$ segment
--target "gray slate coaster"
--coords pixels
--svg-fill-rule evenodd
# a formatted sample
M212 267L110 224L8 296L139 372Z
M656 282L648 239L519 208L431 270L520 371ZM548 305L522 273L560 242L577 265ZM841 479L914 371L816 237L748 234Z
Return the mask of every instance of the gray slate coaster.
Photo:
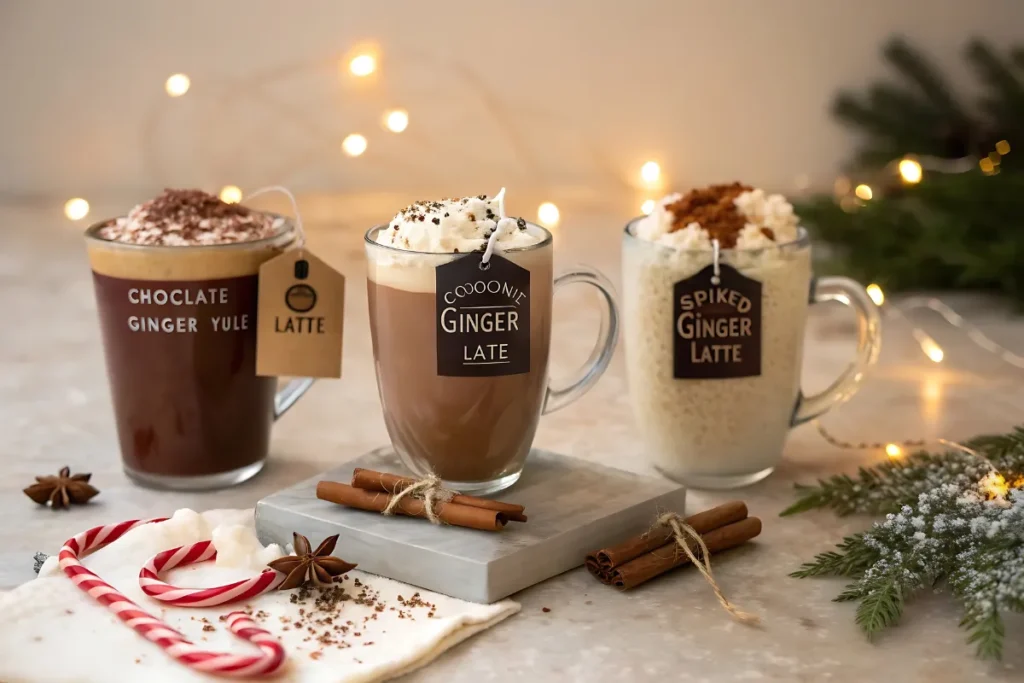
M398 516L385 518L377 513L356 510L319 500L314 495L318 480L349 482L354 467L399 473L404 471L390 447L384 447L260 501L256 507L256 527L261 543L291 544L293 531L306 535L315 546L325 536L340 534L335 554L359 565L359 569L469 601L490 603L582 564L586 553L640 533L652 523L659 510L684 511L685 489L670 481L646 477L534 448L519 483L493 498L524 505L529 521L523 524L512 522L501 533L435 526L424 520Z

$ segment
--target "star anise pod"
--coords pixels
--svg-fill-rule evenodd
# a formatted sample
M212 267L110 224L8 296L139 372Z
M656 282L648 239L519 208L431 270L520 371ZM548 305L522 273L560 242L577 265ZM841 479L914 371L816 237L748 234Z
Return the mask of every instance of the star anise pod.
M339 535L328 537L313 552L307 538L301 534L293 533L295 555L282 557L269 563L270 567L287 575L285 581L279 586L279 590L289 590L303 585L309 582L318 587L329 585L357 565L329 555L334 550Z
M84 504L100 492L88 483L91 476L89 473L71 475L69 467L64 466L57 476L36 476L36 483L24 489L24 493L38 504L45 505L49 502L52 509L68 508L72 504Z

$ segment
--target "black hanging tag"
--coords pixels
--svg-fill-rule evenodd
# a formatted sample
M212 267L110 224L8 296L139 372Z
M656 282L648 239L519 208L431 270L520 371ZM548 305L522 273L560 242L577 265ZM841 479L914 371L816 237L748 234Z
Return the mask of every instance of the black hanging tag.
M710 265L691 277L675 283L673 303L674 378L685 379L731 378L761 375L762 327L762 283L746 277L733 267L723 263L719 270L720 283L713 284L714 266Z
M528 373L530 368L530 271L494 253L486 264L482 261L483 253L472 253L436 267L437 373L442 376L484 377Z

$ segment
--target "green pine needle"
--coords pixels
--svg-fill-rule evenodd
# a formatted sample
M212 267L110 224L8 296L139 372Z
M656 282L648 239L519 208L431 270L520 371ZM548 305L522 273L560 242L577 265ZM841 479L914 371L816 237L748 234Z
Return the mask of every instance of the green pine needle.
M976 655L982 659L991 659L998 660L1002 658L1005 631L1003 622L998 611L993 611L983 618L976 620L965 618L960 625L968 629L969 634L967 642L976 646Z
M885 519L867 531L844 538L834 550L823 552L790 575L794 577L843 576L853 580L834 600L857 603L856 622L870 640L899 621L907 597L916 591L946 584L965 607L962 625L980 658L1000 659L1006 634L1000 611L1024 612L1024 469L1024 426L1007 433L977 437L965 443L982 457L955 450L939 453L922 452L860 470L856 475L835 475L810 486L797 485L797 501L781 514L789 515L818 508L830 509L838 515L888 513ZM979 484L994 468L1015 487L1008 495L995 503L985 500L992 495Z
M904 601L902 586L896 576L888 577L869 593L860 598L860 603L857 608L855 620L871 641L880 632L886 628L896 624L902 614Z

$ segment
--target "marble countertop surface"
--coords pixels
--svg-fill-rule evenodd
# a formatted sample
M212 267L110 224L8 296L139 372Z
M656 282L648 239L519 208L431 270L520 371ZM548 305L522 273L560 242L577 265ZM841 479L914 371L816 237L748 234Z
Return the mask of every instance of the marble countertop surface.
M790 579L789 571L869 523L865 518L837 519L825 511L781 519L777 514L793 501L793 485L882 460L882 452L838 451L807 426L793 430L777 473L740 493L690 492L686 509L691 513L740 496L765 523L758 541L714 559L716 576L736 604L763 615L763 628L747 628L727 618L696 571L679 570L626 595L597 584L581 567L512 596L524 606L520 614L461 645L405 680L447 683L514 680L569 681L924 681L935 683L1024 679L1024 619L1008 619L1006 659L1000 664L977 661L958 626L958 609L948 594L913 598L900 626L869 644L853 623L854 605L831 602L842 581ZM269 464L255 480L226 491L187 494L146 490L129 483L120 468L91 284L78 224L71 224L53 210L0 205L0 439L0 590L31 579L34 551L56 552L67 537L97 524L166 514L178 508L251 507L260 498L387 442L374 379L365 292L361 221L311 227L310 246L346 274L348 283L343 379L319 382L275 427ZM902 322L886 323L881 360L856 398L824 419L843 439L872 441L937 436L958 439L1023 423L1024 375L984 355L959 332L924 314L919 319L946 350L944 363L934 365L923 356ZM629 408L622 347L607 374L583 399L541 421L537 446L656 477L646 462ZM818 306L807 331L804 391L821 390L845 365L853 350L853 316L840 307ZM575 216L556 232L556 267L581 262L600 267L619 285L619 218ZM588 289L560 293L555 306L553 374L568 373L588 355L597 325L597 310ZM102 494L89 506L59 513L35 506L20 492L37 474L55 473L64 464L89 472ZM1024 321L994 302L963 296L946 298L997 340L1017 350L1024 349Z

